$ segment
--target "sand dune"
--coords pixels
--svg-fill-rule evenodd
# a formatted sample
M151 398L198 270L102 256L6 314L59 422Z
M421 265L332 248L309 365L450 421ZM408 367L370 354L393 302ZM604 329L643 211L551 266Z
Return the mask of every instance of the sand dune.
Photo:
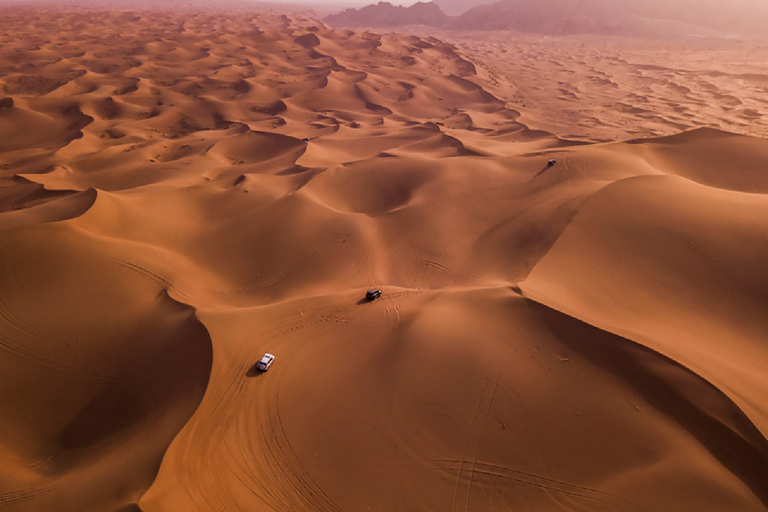
M512 43L464 34L446 42L435 37L336 30L308 17L257 11L101 11L39 7L4 9L0 118L0 509L113 512L442 510L459 511L764 511L768 506L768 415L764 307L768 290L764 267L768 153L758 90L763 74L746 64L733 64L730 42L714 63L647 62L658 43L607 46L598 60L595 41L517 39ZM253 365L265 351L277 355L271 370L260 374ZM595 105L611 105L599 128L588 125ZM380 300L363 300L367 288L381 288ZM733 134L733 116L748 120Z
M585 205L552 249L522 286L527 296L588 309L596 308L610 318L607 323L591 318L586 312L575 315L614 332L642 339L645 345L672 356L726 391L733 386L735 399L762 432L767 428L766 413L752 393L763 388L761 368L765 362L763 337L766 329L761 313L766 293L761 277L749 271L763 256L758 234L762 229L760 218L764 207L763 196L723 191L664 176L624 180L602 190ZM717 349L726 341L732 354L726 364ZM594 266L590 277L581 277L580 265ZM580 230L589 217L599 224L585 228L595 235ZM726 382L716 375L722 372L735 372ZM567 248L572 236L578 240L578 248ZM570 295L577 289L587 295L578 298ZM613 297L609 289L617 291L621 299ZM604 276L605 288L600 287L600 276ZM554 292L540 278L556 287ZM558 260L556 272L550 265ZM569 255L557 257L564 249ZM599 297L597 306L590 297ZM652 342L645 337L661 338ZM663 297L663 304L659 304L657 297ZM712 231L724 234L714 237Z
M701 37L679 38L673 30L651 40L609 36L535 36L504 31L451 31L434 29L426 30L409 26L416 33L425 32L452 43L474 63L485 89L506 102L508 107L520 112L519 122L574 140L608 141L665 136L704 127L735 133L764 137L768 134L765 122L766 61L768 56L768 46L762 39Z

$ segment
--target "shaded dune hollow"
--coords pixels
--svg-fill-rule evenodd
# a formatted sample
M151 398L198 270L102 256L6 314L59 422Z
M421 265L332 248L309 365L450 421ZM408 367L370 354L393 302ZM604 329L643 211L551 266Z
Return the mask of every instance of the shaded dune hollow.
M621 141L574 140L536 125L535 105L522 114L504 99L479 58L434 37L334 29L304 14L278 15L268 11L119 11L38 6L2 9L0 58L0 491L0 510L12 512L301 512L414 511L765 512L768 508L768 326L767 139L709 128ZM276 357L264 373L254 365L267 351ZM369 288L383 291L377 300L364 299Z

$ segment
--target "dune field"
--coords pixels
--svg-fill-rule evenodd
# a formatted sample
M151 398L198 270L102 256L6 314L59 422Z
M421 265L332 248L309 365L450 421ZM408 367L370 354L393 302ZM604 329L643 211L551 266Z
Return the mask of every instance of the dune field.
M747 512L768 510L768 143L766 47L727 39L676 43L585 37L544 38L496 33L413 35L333 28L308 16L273 11L114 10L17 6L0 9L0 512L302 512L419 511ZM265 351L277 357L267 373L254 368ZM363 298L372 287L384 292L376 301Z
M430 29L428 32L454 44L475 63L487 89L508 102L510 107L521 112L520 121L574 140L602 142L672 135L695 128L710 127L734 133L764 137L768 134L768 121L766 117L768 85L768 42L759 39L706 37L645 39L586 35L559 37L488 31L450 31Z

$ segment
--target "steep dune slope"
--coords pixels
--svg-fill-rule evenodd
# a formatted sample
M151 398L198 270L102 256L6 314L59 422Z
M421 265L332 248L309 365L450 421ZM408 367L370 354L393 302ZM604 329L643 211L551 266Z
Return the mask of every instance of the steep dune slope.
M212 350L208 333L189 308L169 298L163 289L150 279L139 279L119 254L65 222L3 231L0 246L4 285L0 304L0 364L2 368L2 432L3 474L0 501L4 510L111 510L136 501L153 479L167 446L195 409L206 388Z
M619 182L604 189L587 203L551 250L521 286L527 296L607 330L638 341L678 361L698 373L731 396L764 434L768 428L767 413L759 397L766 384L763 369L768 356L764 341L767 327L762 314L767 292L762 263L767 248L759 235L765 229L761 220L768 206L763 195L746 194L709 188L680 179L665 177L643 177ZM721 352L726 346L729 354L726 363Z

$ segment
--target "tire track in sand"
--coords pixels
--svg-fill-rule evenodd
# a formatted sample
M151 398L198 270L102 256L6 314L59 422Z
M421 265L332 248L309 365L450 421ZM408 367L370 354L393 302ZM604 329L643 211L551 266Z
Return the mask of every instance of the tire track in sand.
M486 423L498 386L498 381L488 376L485 384L473 418L460 466L451 509L452 512L459 510L468 511L472 484L477 467L477 459Z

